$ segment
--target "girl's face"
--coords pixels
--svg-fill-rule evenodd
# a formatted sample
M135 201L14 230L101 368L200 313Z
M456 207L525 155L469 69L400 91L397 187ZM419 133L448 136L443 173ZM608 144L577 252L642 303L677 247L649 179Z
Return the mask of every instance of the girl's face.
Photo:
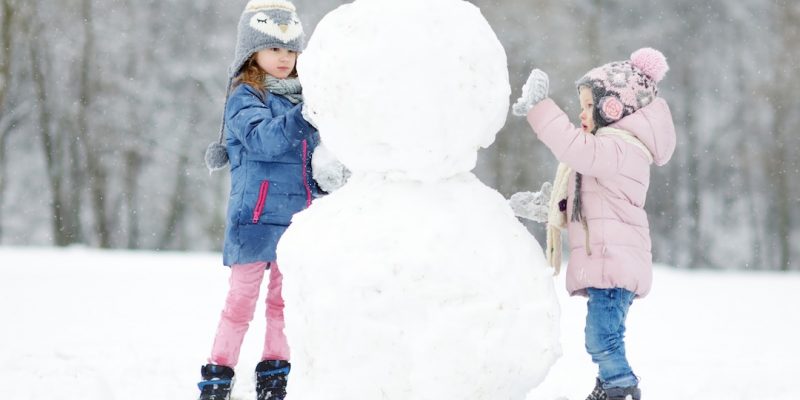
M279 79L285 79L293 72L297 58L297 52L283 48L267 48L256 53L256 61L259 67L268 74Z
M594 129L593 111L594 107L591 89L582 85L579 90L579 99L581 107L580 119L582 128L585 133L591 133Z

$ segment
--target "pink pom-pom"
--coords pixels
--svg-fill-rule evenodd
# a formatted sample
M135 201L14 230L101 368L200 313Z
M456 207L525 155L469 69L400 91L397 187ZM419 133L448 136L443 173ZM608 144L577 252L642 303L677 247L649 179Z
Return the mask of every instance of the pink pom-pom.
M631 58L632 64L648 76L658 82L662 80L669 69L665 56L659 51L651 48L643 48L632 53Z

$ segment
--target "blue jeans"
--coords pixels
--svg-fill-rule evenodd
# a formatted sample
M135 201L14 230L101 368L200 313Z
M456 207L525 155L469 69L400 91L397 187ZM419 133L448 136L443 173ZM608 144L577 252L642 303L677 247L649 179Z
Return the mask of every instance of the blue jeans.
M626 358L624 338L626 316L636 294L622 288L606 289L588 288L588 310L585 331L585 348L599 368L599 378L604 388L621 387L630 387L638 384L638 379L633 373Z

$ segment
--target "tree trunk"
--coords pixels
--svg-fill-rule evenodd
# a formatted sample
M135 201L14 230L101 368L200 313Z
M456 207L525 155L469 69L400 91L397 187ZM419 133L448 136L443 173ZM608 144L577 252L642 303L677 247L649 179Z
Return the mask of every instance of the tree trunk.
M791 243L790 239L791 229L791 224L790 191L786 168L788 165L785 150L785 146L780 145L775 148L775 164L778 169L773 171L773 175L776 193L776 228L778 251L778 266L781 271L788 271L790 266L790 257ZM780 117L776 119L779 121L784 117ZM774 129L781 129L777 127Z
M186 193L187 185L186 167L188 164L188 158L185 154L181 154L177 163L175 189L169 203L169 211L166 220L167 221L157 244L157 248L170 248L170 246L176 244L177 232L178 228L186 210ZM180 242L176 245L180 248Z
M765 186L769 192L770 206L767 210L766 221L767 230L769 234L768 245L769 254L767 260L769 266L764 267L775 270L788 270L790 244L789 240L790 227L789 190L785 167L786 160L782 148L779 131L780 121L779 113L773 116L770 136L775 142L768 145L762 159L768 181ZM769 101L774 111L776 104Z
M0 120L6 115L5 101L11 69L10 67L13 48L11 41L12 24L14 18L14 14L10 0L3 0L0 6L0 40ZM2 207L4 203L6 182L5 178L7 169L5 165L6 141L8 136L9 130L4 127L0 129L0 243L2 243L3 232L2 227Z
M5 177L5 173L7 169L5 165L6 139L7 135L6 132L0 132L0 244L2 244L3 234L3 220L2 207L4 203L5 195L5 186L6 182Z
M702 227L701 223L702 215L702 200L700 182L700 165L699 158L701 153L699 147L698 133L695 126L694 103L694 83L692 66L687 63L683 75L683 84L685 92L684 103L685 112L683 117L686 128L685 138L686 142L686 147L689 153L686 162L687 179L686 186L688 197L688 220L686 226L687 232L689 256L687 265L691 270L702 267L703 258Z
M45 78L48 74L43 70L49 63L46 53L46 48L39 40L31 39L30 48L31 71L38 111L39 136L44 154L46 174L52 198L50 203L51 213L51 232L54 244L58 246L66 246L75 242L74 227L64 225L66 208L62 199L63 193L63 175L61 168L63 158L59 138L53 135L51 117L53 113L48 104Z
M796 104L795 99L797 90L800 86L796 83L795 75L790 66L798 62L797 42L800 38L800 30L797 26L800 21L800 13L795 5L789 4L776 4L776 11L778 33L781 41L780 51L776 53L772 64L775 68L775 78L772 90L772 102L773 120L772 131L774 140L769 162L773 166L770 170L776 203L774 214L778 262L778 269L785 271L790 270L792 222L792 194L788 175L795 162L789 159L787 152L792 140L788 132L794 128L790 119L793 114L790 110L796 110Z
M137 198L138 177L142 166L142 157L134 150L128 150L125 155L125 182L124 187L125 191L124 195L128 213L127 224L128 222L127 233L127 248L131 249L135 249L139 247L140 234L139 227L139 220Z
M93 97L92 79L91 72L94 59L94 42L92 10L92 0L83 0L81 12L84 25L84 38L80 70L79 87L79 104L77 118L78 131L86 162L86 171L89 183L90 195L94 220L94 230L100 248L111 248L111 239L106 202L107 172L100 162L99 156L102 149L97 147L97 143L92 142L89 132L89 109L92 103Z
M15 16L13 7L10 0L2 0L0 7L2 14L0 17L0 115L4 115L5 108L5 100L7 93L8 83L10 79L11 67L11 62L13 54L12 35L12 26Z

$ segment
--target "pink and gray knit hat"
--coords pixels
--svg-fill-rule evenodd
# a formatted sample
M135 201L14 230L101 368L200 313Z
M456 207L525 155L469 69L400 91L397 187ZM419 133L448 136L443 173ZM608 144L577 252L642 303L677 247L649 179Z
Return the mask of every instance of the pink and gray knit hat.
M623 118L633 113L652 102L658 94L657 83L662 80L669 68L664 55L657 50L650 48L643 48L632 53L630 60L613 62L604 65L591 70L576 82L578 89L585 87L591 88L595 107L595 121L598 126L606 126Z

